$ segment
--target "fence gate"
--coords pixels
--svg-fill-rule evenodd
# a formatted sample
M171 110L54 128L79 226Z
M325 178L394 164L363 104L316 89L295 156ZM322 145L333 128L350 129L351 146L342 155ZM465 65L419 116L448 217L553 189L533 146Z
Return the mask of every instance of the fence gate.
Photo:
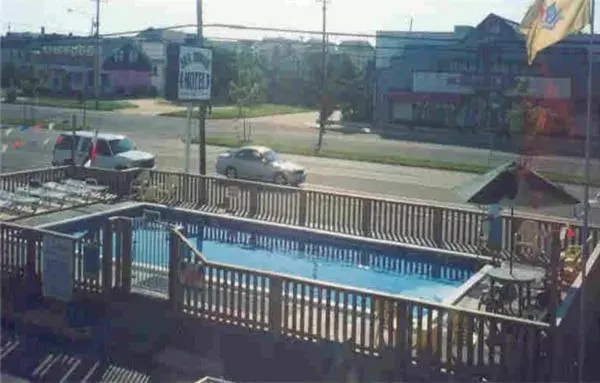
M132 260L131 269L131 291L134 292L161 297L167 299L169 295L169 255L170 225L166 222L161 220L160 212L146 210L141 217L132 219L132 249L131 256Z

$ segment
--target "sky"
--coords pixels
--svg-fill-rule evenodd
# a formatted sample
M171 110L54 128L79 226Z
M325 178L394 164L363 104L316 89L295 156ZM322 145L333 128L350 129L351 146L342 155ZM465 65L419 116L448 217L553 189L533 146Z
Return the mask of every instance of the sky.
M451 31L454 25L476 25L490 12L519 22L532 0L418 0L414 1L392 0L328 0L327 30L333 32L374 34L378 30L408 30L412 18L414 31ZM322 26L321 0L203 0L204 24L219 23L267 27L278 27L320 31ZM30 31L39 31L43 25L48 33L90 34L91 19L95 12L95 0L0 0L0 33ZM196 13L196 0L101 0L100 34L195 23ZM206 27L204 33L206 37L231 38L302 37L298 35L267 32L244 32Z

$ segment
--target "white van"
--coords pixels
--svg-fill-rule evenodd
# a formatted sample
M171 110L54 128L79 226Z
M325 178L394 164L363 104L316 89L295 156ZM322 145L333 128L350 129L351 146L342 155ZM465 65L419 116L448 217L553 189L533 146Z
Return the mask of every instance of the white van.
M104 133L99 133L97 139L96 159L89 165L95 167L121 170L129 168L155 168L155 155L138 150L133 142L124 135ZM82 166L88 162L92 147L92 142L96 132L82 131L78 131L74 134L65 132L58 136L54 146L53 153L52 165L57 166L71 163L73 144L75 147L75 164Z

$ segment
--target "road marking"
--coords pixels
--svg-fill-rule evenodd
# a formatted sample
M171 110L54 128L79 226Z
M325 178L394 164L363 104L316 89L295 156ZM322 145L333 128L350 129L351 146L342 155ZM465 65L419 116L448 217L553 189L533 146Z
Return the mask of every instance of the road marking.
M62 378L59 382L60 383L65 383L69 377L77 368L81 363L81 359L79 358L73 358L71 359L75 359L74 362L71 367ZM70 361L73 362L73 360Z
M9 345L7 348L3 348L2 352L0 355L0 361L5 357L11 353L19 346L20 342L18 339L14 341L9 341L8 344Z
M81 382L84 383L86 383L92 376L98 368L100 366L100 362L98 361L96 361L92 367L88 372L83 378Z

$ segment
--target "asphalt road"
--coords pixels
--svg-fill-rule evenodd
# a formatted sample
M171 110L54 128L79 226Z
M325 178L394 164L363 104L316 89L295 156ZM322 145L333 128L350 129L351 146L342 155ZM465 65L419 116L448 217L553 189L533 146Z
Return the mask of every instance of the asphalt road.
M397 199L417 199L425 201L436 201L464 206L453 191L453 187L465 183L475 175L465 173L349 161L301 156L286 155L284 157L308 167L309 173L307 187L330 191L338 191L379 196ZM21 132L15 129L8 137L8 143L20 140L26 143L24 147L17 149L9 148L3 156L3 171L8 172L49 166L51 162L52 144L58 132L38 131ZM181 171L183 168L184 144L179 138L153 137L145 132L130 132L131 137L136 141L140 149L157 154L159 169ZM532 213L557 215L565 217L573 217L573 207L558 207L549 209L538 210L528 209ZM215 159L219 153L225 149L217 147L207 147L207 163L209 174L213 173ZM198 146L192 145L191 170L198 174ZM572 193L581 198L583 194L583 188L579 186L566 186ZM600 223L600 209L595 209L591 217L593 222ZM41 143L49 139L49 145L44 148ZM600 189L593 189L592 194L598 193Z
M324 147L333 150L339 150L401 155L408 158L433 158L457 163L488 164L497 165L518 157L514 154L494 151L491 158L489 150L456 146L387 139L375 134L347 134L330 131L325 136ZM181 118L162 117L143 115L136 115L129 113L87 111L88 124L106 131L114 131L150 137L156 140L168 140L182 136L185 128L185 119ZM257 142L277 139L288 144L292 142L301 147L315 147L317 131L307 126L315 121L295 120L289 117L283 118L275 116L251 119L247 119L252 131L252 139ZM583 175L583 162L580 158L568 157L539 157L532 163L536 169L550 172ZM207 120L207 137L223 136L240 137L240 124L232 120ZM69 119L74 112L81 120L81 111L70 109L40 107L34 111L37 118L60 120ZM13 118L21 118L23 111L23 106L3 104L2 109L3 115ZM600 174L600 160L593 160L592 174ZM30 108L26 106L29 117Z

